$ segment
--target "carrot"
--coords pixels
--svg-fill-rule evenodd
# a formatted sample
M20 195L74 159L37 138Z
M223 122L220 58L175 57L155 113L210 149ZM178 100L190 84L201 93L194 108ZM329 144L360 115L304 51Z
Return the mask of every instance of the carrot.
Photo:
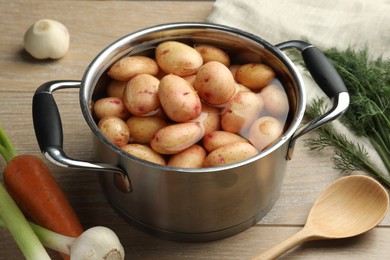
M18 155L12 144L0 126L0 152L7 162L3 175L3 179L7 190L25 214L29 216L35 223L55 232L72 237L77 237L82 234L83 229L77 216L66 197L45 163L37 156L28 154ZM69 256L62 254L63 259L69 259Z

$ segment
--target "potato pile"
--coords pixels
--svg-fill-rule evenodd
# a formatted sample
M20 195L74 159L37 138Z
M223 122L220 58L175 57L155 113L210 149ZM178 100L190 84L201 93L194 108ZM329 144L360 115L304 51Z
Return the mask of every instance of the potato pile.
M192 168L210 167L234 163L251 157L263 150L282 135L289 108L287 96L279 81L275 77L275 72L268 66L261 63L231 64L231 60L227 52L215 46L207 45L192 46L176 41L165 41L156 46L154 57L137 55L125 57L113 64L107 73L111 80L107 87L107 96L94 102L93 110L101 132L116 145L125 151L142 159L159 164L175 167Z

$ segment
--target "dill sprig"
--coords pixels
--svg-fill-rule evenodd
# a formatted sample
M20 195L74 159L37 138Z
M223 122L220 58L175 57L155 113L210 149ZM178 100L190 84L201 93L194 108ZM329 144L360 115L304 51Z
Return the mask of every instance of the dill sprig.
M335 148L335 154L332 158L334 162L334 167L345 174L349 174L354 171L363 171L376 178L390 187L390 178L386 177L386 174L380 171L369 159L369 155L364 146L354 142L352 140L348 139L346 135L335 130L334 124L327 124L316 130L317 134L316 138L306 139L304 144L312 150L321 150L327 147L331 147ZM327 107L324 98L318 98L308 107L307 112L308 117L315 118L323 114Z
M370 60L367 49L356 51L350 48L344 51L339 51L333 48L325 51L325 55L329 58L344 81L350 94L350 104L349 108L340 120L348 129L358 137L366 138L370 142L377 152L386 168L390 173L390 60L385 60L381 58L374 60ZM336 168L345 173L351 173L352 171L361 170L375 177L390 187L390 178L387 173L382 172L368 160L370 156L363 145L355 144L344 135L337 132L331 124L322 127L317 130L318 136L312 139L306 140L306 145L315 150L321 150L327 146L331 146L335 148L335 155L333 158ZM326 108L324 100L319 98L312 103L308 108L308 116L314 118L320 115Z

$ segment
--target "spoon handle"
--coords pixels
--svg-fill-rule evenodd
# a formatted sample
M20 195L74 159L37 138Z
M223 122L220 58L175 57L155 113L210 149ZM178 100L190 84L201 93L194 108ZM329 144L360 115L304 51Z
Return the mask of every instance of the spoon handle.
M304 228L299 231L285 240L269 248L265 251L259 255L251 259L254 260L268 260L275 259L280 256L286 252L290 249L298 245L299 244L309 240L313 237L309 231L308 233L309 229Z

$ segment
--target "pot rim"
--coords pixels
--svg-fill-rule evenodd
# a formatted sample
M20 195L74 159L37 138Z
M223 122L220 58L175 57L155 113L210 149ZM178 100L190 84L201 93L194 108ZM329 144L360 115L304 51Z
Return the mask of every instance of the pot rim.
M260 159L275 151L287 142L288 142L298 128L303 118L306 104L306 93L302 78L293 62L278 48L261 38L255 35L236 28L223 25L201 22L179 22L177 23L170 23L157 25L149 27L133 32L122 37L111 43L98 54L92 61L87 68L82 78L79 95L80 104L83 116L93 133L107 146L116 153L126 158L137 161L150 167L159 168L165 170L187 173L201 173L221 171L242 166L251 163ZM173 29L196 29L213 30L244 38L262 46L269 52L275 56L287 69L295 82L297 90L297 96L296 111L288 128L278 140L267 149L252 157L236 163L221 166L200 168L182 168L160 165L140 159L123 151L106 138L100 131L92 116L90 109L91 96L93 91L87 92L91 87L87 86L93 86L101 75L97 75L99 71L105 71L115 60L118 55L118 49L124 55L128 53L126 46L139 37L149 34ZM104 62L105 70L100 66ZM111 61L107 63L107 58Z

